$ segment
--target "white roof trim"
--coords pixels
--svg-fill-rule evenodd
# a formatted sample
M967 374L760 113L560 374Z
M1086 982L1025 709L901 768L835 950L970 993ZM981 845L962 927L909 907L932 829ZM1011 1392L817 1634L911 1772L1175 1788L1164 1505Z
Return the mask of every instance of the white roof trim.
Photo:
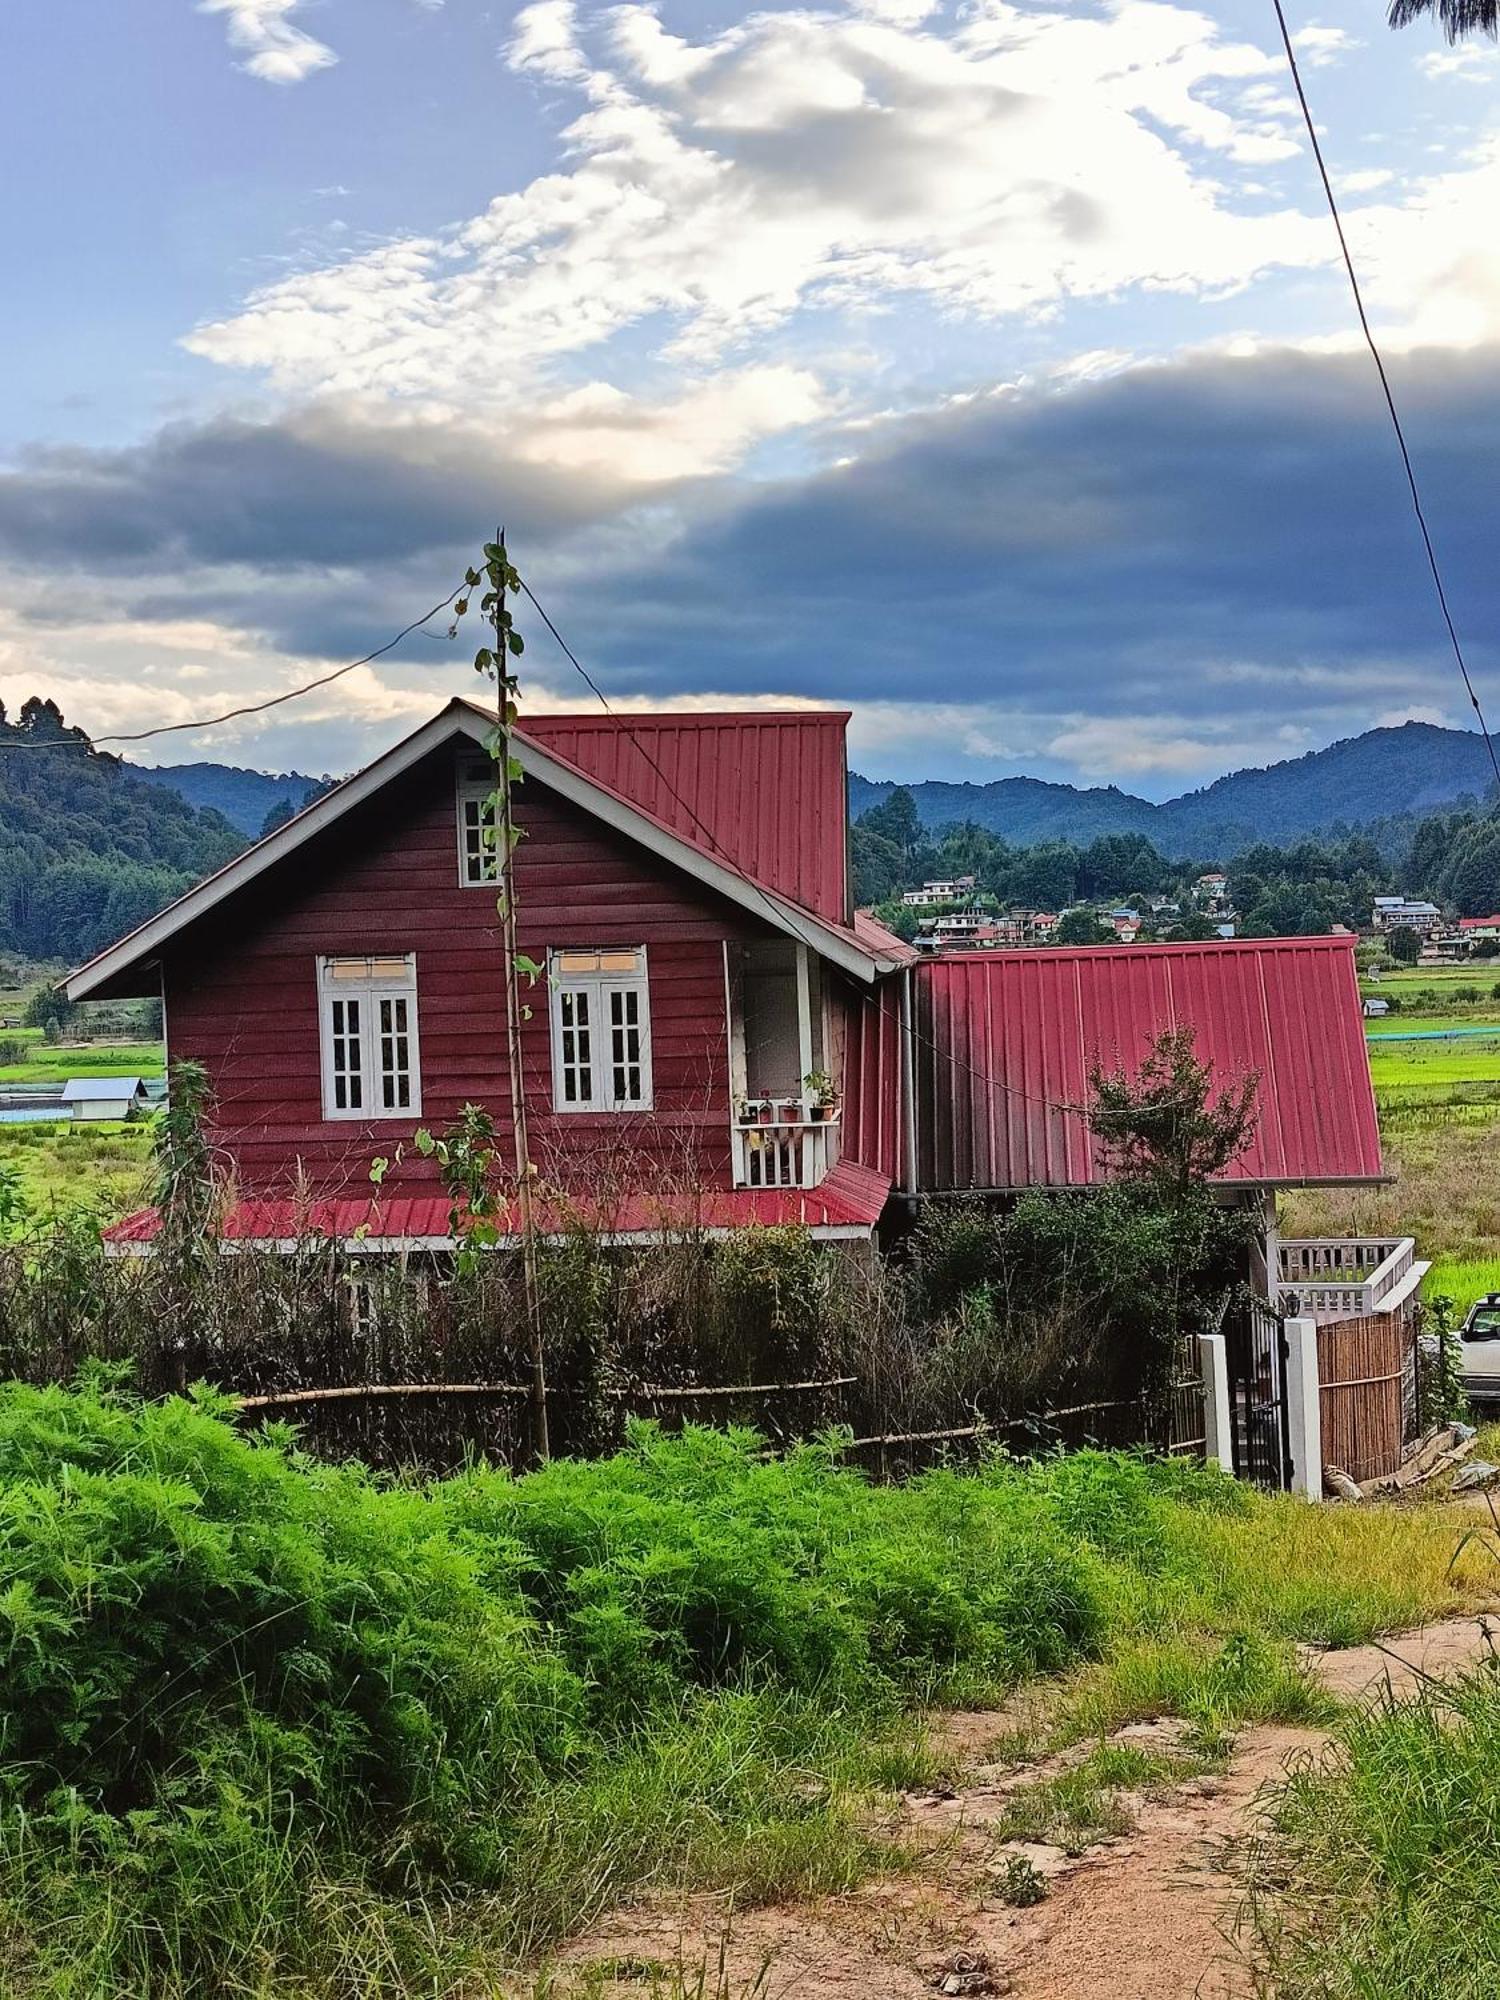
M69 1000L84 1000L115 977L153 955L177 933L214 909L453 737L461 734L482 745L493 730L492 720L473 704L456 699L426 724L132 932L66 977L64 984ZM871 956L813 914L789 903L670 831L525 737L523 720L512 749L524 773L743 908L767 920L854 976L869 982L896 963Z
M369 1257L384 1254L447 1254L460 1247L451 1236L371 1237L334 1239L311 1233L303 1237L221 1239L220 1249L223 1254L253 1251L289 1256L314 1243L337 1241L340 1250L352 1256ZM668 1225L659 1229L601 1231L592 1239L605 1247L636 1247L674 1240L678 1235L690 1232L714 1240L726 1240L741 1233L747 1224L702 1226L687 1222L678 1227ZM865 1241L872 1238L876 1224L853 1223L801 1225L815 1241ZM156 1253L153 1241L105 1242L104 1255L113 1258L148 1258ZM487 1247L497 1250L517 1247L522 1238L509 1233ZM561 1244L570 1240L566 1234L541 1235L542 1242Z

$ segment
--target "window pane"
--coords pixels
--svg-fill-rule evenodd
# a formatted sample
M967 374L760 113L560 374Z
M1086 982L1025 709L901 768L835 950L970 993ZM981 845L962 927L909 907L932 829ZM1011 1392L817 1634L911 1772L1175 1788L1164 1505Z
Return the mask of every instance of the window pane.
M612 1088L616 1105L640 1103L643 1099L641 1063L640 994L638 988L608 988L611 1042Z
M498 880L494 807L485 794L469 794L462 799L462 829L464 880L471 885Z
M360 1000L347 996L333 999L330 1004L332 1035L331 1064L334 1106L341 1110L362 1108L361 1074L362 1050Z
M577 1106L591 1103L593 1098L590 999L588 989L562 989L558 995L558 1014L561 1041L560 1060L562 1095L565 1104Z
M381 997L379 1004L379 1088L382 1107L388 1110L407 1109L411 1103L410 1048L408 1003L404 996Z

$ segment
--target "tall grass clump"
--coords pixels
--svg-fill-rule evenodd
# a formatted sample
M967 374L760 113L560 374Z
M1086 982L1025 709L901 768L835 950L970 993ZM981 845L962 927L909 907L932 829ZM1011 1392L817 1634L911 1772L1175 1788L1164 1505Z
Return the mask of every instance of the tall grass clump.
M1500 1677L1489 1667L1405 1701L1383 1699L1342 1723L1329 1754L1293 1776L1275 1803L1249 1912L1265 1970L1285 2000L1491 2000L1500 1980Z

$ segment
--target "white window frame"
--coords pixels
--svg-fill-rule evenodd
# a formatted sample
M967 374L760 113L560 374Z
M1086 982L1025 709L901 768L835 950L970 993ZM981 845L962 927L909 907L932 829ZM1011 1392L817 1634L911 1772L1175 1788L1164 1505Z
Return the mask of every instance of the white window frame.
M415 953L374 955L320 955L317 968L322 1108L324 1120L364 1123L409 1122L423 1115ZM382 1002L405 1003L409 1101L406 1105L387 1107L381 1102L384 1073L380 1059L380 1009ZM335 1002L359 1002L359 1077L361 1102L357 1105L337 1103Z
M553 1108L557 1113L604 1113L630 1115L654 1109L648 956L646 946L551 947L548 956L549 998L552 1056ZM615 1061L612 1037L617 1025L633 1027L638 1035L637 1060L627 1066L640 1069L640 1095L630 1098L618 1097L614 1088ZM586 1094L579 1091L575 1077L573 1095L568 1095L568 1071L576 1068L576 1042L570 1050L567 1039L580 1025L567 1017L572 996L583 996L587 1007L586 1031L589 1035ZM611 1017L617 999L622 1007L633 1007L638 1019L628 1024L615 1024ZM629 955L636 961L632 969L606 963ZM594 957L597 969L580 970L576 961Z
M484 804L496 796L499 773L493 763L477 764L460 760L457 770L455 816L459 884L466 888L493 888L500 879L498 848L493 838L487 850L482 847L478 872L469 842L469 815L472 807L482 836L485 821ZM492 835L495 827L495 813L492 805L489 817Z

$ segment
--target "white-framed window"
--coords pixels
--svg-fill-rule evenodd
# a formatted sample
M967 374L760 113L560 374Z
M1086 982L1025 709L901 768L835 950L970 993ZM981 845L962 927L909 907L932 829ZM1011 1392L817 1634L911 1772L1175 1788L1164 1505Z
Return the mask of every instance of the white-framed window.
M487 761L480 763L459 763L457 784L457 832L460 886L483 886L497 883L499 873L494 800L497 786L496 765Z
M415 954L381 956L321 957L318 963L323 1111L325 1118L358 1120L407 1119L421 1114Z
M554 1108L560 1112L584 1111L607 1112L650 1110L652 1101L649 995L646 947L554 948L549 953L549 971Z

